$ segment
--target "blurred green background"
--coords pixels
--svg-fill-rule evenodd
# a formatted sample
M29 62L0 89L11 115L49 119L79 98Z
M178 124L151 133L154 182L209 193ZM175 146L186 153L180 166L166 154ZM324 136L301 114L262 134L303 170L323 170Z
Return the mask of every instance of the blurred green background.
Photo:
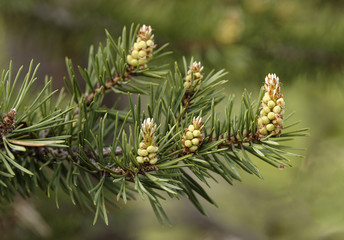
M121 209L112 209L109 227L100 221L92 228L92 213L75 208L65 195L61 198L60 209L56 209L54 200L42 196L34 197L28 201L18 200L15 205L9 208L0 217L0 229L1 239L74 239L94 240L107 239L139 240L172 239L204 240L259 239L344 239L344 123L344 85L343 81L344 65L344 1L340 0L246 0L242 1L236 0L178 0L174 1L140 0L115 1L93 0L0 0L0 69L7 68L9 60L14 60L14 66L27 65L32 58L41 64L39 76L42 80L45 74L54 76L56 89L63 86L62 77L66 75L64 57L71 57L76 65L86 66L89 45L105 40L104 27L115 36L119 34L123 26L135 23L152 25L155 31L156 42L161 45L166 42L170 42L169 50L175 51L166 61L180 60L182 56L194 56L204 64L206 73L214 68L218 70L225 67L229 72L227 94L235 93L239 97L245 87L256 97L267 73L276 73L283 83L282 91L285 96L288 113L295 111L294 120L302 120L300 127L311 127L310 137L298 139L289 144L304 149L299 152L306 158L292 160L293 167L282 170L273 168L257 161L265 180L243 173L243 182L230 186L219 179L220 184L212 183L209 193L217 201L219 208L205 204L209 217L201 216L187 200L170 200L164 204L174 226L160 226L147 203L140 200L129 203Z

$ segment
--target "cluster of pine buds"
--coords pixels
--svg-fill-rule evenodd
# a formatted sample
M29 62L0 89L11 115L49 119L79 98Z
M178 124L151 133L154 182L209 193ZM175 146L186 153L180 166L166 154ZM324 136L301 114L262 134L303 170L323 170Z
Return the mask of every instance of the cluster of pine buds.
M153 119L148 118L144 120L144 121L141 128L141 132L142 140L139 145L138 154L136 158L137 162L141 164L146 163L152 164L152 165L156 163L158 159L157 157L158 149L155 142L155 134L157 126L156 124L155 124Z
M202 125L202 121L201 117L196 117L198 118L193 118L192 124L187 127L189 128L186 129L184 134L182 140L183 151L186 153L193 152L197 151L200 145L201 145L204 138L202 134L202 130L204 125Z
M203 67L200 62L193 62L193 63L189 68L187 75L185 78L184 84L184 88L188 90L195 87L196 88L199 86L204 74L203 73Z
M130 53L127 57L127 63L134 69L138 68L143 70L146 66L147 60L152 56L152 52L156 45L154 42L154 35L152 34L152 30L151 26L149 26L143 25L140 29L135 43L129 52Z
M260 137L263 137L271 134L276 135L280 135L283 128L283 117L285 105L284 98L280 91L280 85L279 78L274 74L268 74L265 79L265 94L261 102L260 114L258 117L258 133Z

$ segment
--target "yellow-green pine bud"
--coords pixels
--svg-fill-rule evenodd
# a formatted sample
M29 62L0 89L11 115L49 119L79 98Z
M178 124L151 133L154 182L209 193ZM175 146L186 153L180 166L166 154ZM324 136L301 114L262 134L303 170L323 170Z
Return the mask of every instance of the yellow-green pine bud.
M282 110L280 106L276 106L273 108L273 112L277 114L281 112L281 110Z
M191 140L185 140L184 145L189 148L193 145L192 144Z
M267 116L269 118L267 119L273 120L275 118L275 114L273 112L269 112Z
M147 148L146 144L142 142L139 144L139 147L144 149Z
M143 157L139 156L137 157L136 158L137 162L140 163L144 163L144 161Z
M264 98L263 96L263 102L268 103L271 99L268 94L265 94Z
M270 111L269 107L265 106L263 109L263 110L267 115Z
M138 52L138 56L141 57L145 57L147 55L146 52L147 51L142 50Z
M148 146L147 149L148 153L153 153L155 151L155 147L153 146Z
M134 43L133 47L135 51L136 49L137 51L141 48L140 47L139 43Z
M133 59L132 55L127 55L127 62L130 63Z
M259 130L262 135L267 135L268 133L266 127L264 127Z
M284 99L283 98L279 98L277 101L277 104L281 106L284 106L285 104Z
M194 137L192 132L188 131L187 130L185 137L186 137L186 139L190 140L194 138L192 137Z
M199 139L197 138L193 138L192 140L192 144L195 145L197 145L197 147L199 143Z
M264 116L260 119L262 119L263 124L268 124L270 121L268 117L266 116Z
M148 155L148 151L143 149L143 150L140 151L141 154L138 155L142 156L147 156Z
M192 146L191 148L190 146L190 151L193 152L195 152L198 148L198 146Z
M149 46L153 46L154 44L155 43L151 40L149 40L145 43Z
M156 157L156 153L151 153L147 156L151 159L152 159Z
M268 102L268 107L271 109L275 107L275 102L271 100L269 101Z
M144 59L139 59L138 61L138 65L142 65L146 64L146 60Z
M258 127L260 127L263 123L263 121L261 117L258 119Z
M138 61L135 59L133 59L128 63L133 66L137 66L138 65Z
M193 125L189 125L188 130L191 132L193 132L195 128L194 127Z
M147 46L145 41L140 41L139 43L139 47L142 48L146 48Z
M191 83L189 82L184 82L184 88L189 89L191 87Z
M136 50L133 50L131 54L132 57L136 59L138 58L139 54L140 53ZM140 50L140 52L141 52L141 51Z
M276 127L272 124L268 124L266 127L266 129L270 132L274 130L275 128Z
M195 137L199 137L201 134L200 130L194 130L193 133L194 138Z
M152 158L154 159L150 159L149 163L152 165L156 164L156 163L158 159L156 158Z

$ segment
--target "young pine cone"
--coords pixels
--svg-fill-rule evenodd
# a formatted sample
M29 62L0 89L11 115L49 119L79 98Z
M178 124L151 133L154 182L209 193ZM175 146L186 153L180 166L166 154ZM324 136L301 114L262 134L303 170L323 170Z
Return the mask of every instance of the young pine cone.
M202 133L203 128L201 116L196 118L193 118L193 120L192 124L188 126L188 128L184 133L182 140L183 151L186 153L193 152L197 151L199 147L202 143L204 137Z
M280 135L283 128L283 117L285 106L284 98L280 91L280 85L279 78L274 74L268 74L265 79L265 94L261 102L260 113L257 120L258 122L258 133L260 137L264 137L271 134L276 135Z
M197 88L199 86L204 74L203 73L203 67L200 62L193 62L193 63L189 68L187 75L185 78L184 84L184 88L188 90L192 88L193 87Z
M158 151L158 147L155 142L155 134L157 126L155 124L153 119L148 118L146 119L145 119L142 125L141 130L142 141L140 142L138 152L137 151L138 156L136 158L137 162L141 164L147 163L152 164L156 164L156 163L158 159L157 155Z
M153 49L157 46L154 42L154 35L152 34L152 30L151 26L149 26L143 25L140 29L135 43L129 52L130 53L127 57L127 62L131 67L133 69L138 69L136 68L142 69L146 68L147 64L146 66L147 61L152 55Z

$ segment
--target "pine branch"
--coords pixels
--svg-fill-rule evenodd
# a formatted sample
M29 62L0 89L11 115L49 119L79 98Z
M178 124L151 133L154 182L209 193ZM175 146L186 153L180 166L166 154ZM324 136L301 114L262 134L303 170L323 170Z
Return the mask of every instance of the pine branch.
M64 79L70 98L62 92L52 91L51 80L46 79L42 90L37 94L31 89L36 80L32 62L26 75L22 78L20 69L13 80L11 63L8 71L2 72L0 84L0 137L0 203L12 202L17 193L28 198L40 189L50 197L54 191L57 207L61 190L68 194L74 204L95 211L95 223L100 215L107 224L107 204L115 204L114 198L125 203L136 195L149 200L158 219L169 222L160 202L168 196L172 198L187 197L201 213L206 214L198 198L203 198L211 204L217 205L202 186L208 185L208 180L220 176L229 183L241 179L240 170L263 178L253 161L262 160L276 167L289 167L290 157L298 157L284 142L295 137L306 135L307 129L285 131L296 123L283 127L290 116L284 117L284 97L280 91L279 77L268 74L257 101L252 101L250 96L245 90L241 100L241 108L238 115L232 116L233 98L229 96L223 120L216 114L216 106L224 97L222 91L226 82L223 78L226 74L225 70L207 72L200 63L191 59L188 64L184 57L181 69L176 62L173 70L169 71L156 60L170 52L161 52L167 45L157 49L151 27L132 25L128 33L125 27L121 36L116 42L106 30L107 40L105 47L101 43L96 51L91 45L87 68L78 67L82 79L77 79L71 60L65 59L69 77ZM128 109L118 110L116 101L110 109L103 105L103 97L110 92L128 96ZM86 81L85 91L80 88L80 81ZM133 94L138 99L133 101Z

